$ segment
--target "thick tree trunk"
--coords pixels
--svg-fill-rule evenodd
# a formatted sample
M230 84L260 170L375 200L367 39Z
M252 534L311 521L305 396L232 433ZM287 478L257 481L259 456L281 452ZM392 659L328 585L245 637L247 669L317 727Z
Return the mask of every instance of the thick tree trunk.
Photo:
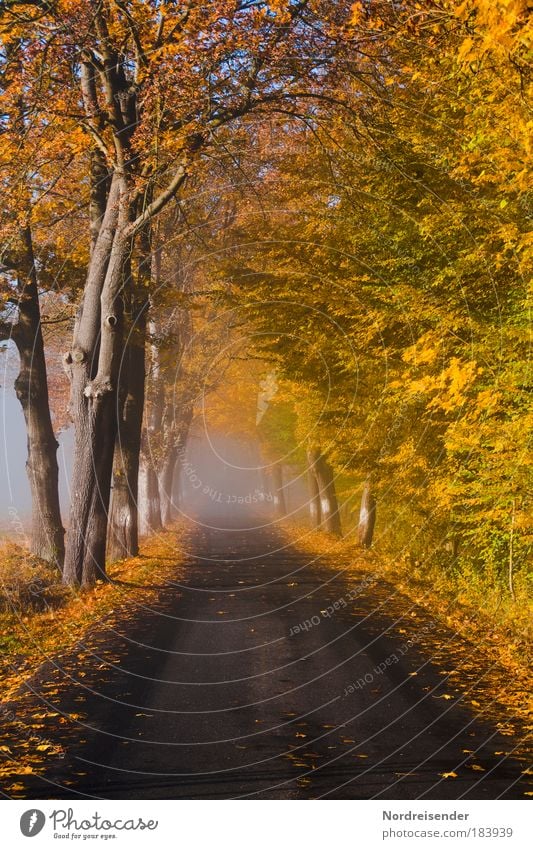
M376 517L376 502L372 492L370 482L366 481L363 488L359 518L358 531L358 541L361 546L365 548L370 548L372 544Z
M115 171L104 216L91 259L82 307L75 328L72 351L64 357L71 379L71 412L74 421L75 439L71 493L71 508L65 557L64 577L65 583L85 585L105 576L105 558L107 519L116 428L116 390L121 348L123 318L120 292L124 277L124 270L131 248L130 242L124 235L129 219L129 208L124 176Z
M139 548L138 492L140 456L145 389L145 355L148 302L146 295L151 278L151 247L149 230L145 229L141 235L137 277L134 291L125 289L125 295L128 299L129 332L124 359L125 366L123 374L119 376L119 409L117 439L115 447L111 509L108 536L108 557L111 562L138 554ZM133 286L129 261L127 278Z
M281 463L275 462L271 467L273 485L274 495L274 503L276 515L280 518L285 517L287 512L286 507L285 495L283 485L283 475Z
M108 560L113 561L138 554L138 487L145 377L145 347L146 313L147 303L143 302L132 313L132 325L126 351L125 361L126 365L123 378L124 391L119 393L122 397L119 412L118 428L114 459L112 497L108 536Z
M153 200L144 204L142 213L134 220L137 201L135 179L144 169L137 155L132 155L131 142L138 120L137 88L131 82L124 57L113 49L103 8L98 4L94 9L93 24L102 46L102 59L97 66L87 54L82 56L80 82L86 121L98 138L102 108L96 88L96 80L101 81L101 92L113 137L114 165L103 217L98 219L100 197L96 191L99 167L93 160L91 208L91 255L81 311L75 329L72 350L65 359L71 378L71 407L75 429L71 510L65 558L64 579L69 584L86 584L105 574L105 549L113 454L117 424L117 383L123 349L123 319L122 296L135 237L176 194L186 177L185 162L181 163L170 184Z
M341 527L339 508L336 493L333 473L331 467L320 450L311 449L310 453L312 464L317 480L320 498L321 518L321 526L328 532L340 536L342 532Z
M28 453L26 467L30 486L32 505L32 523L30 549L33 554L62 568L64 556L64 531L61 519L58 491L57 443L51 421L44 347L41 325L37 277L34 260L31 230L27 226L21 234L25 253L24 271L25 281L22 286L18 308L18 322L12 334L20 355L20 371L15 383L15 390L22 407L27 429L27 447Z

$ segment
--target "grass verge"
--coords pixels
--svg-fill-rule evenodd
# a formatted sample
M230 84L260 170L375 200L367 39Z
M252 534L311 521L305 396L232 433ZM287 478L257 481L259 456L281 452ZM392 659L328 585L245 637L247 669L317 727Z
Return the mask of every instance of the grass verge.
M56 570L33 559L19 547L6 543L0 553L0 700L7 701L43 661L69 650L85 637L87 632L101 621L117 621L138 603L147 603L159 593L162 581L175 576L181 556L178 543L179 529L174 529L143 541L139 556L114 563L108 567L109 581L99 581L93 587L81 590L68 588L61 584Z
M8 543L0 551L0 721L4 731L0 754L0 782L12 798L25 798L24 776L42 774L49 765L65 755L62 745L53 741L55 735L48 732L51 723L72 724L78 715L61 716L44 703L39 711L24 704L26 697L32 698L32 680L49 659L56 663L56 672L60 672L62 660L73 654L80 664L91 635L103 627L113 628L134 618L139 606L148 606L157 600L169 579L181 578L180 528L143 540L139 556L111 564L108 568L109 581L84 590L72 590L59 582L57 571L31 558L23 549ZM60 684L52 679L49 695L59 692ZM85 675L82 669L77 671L79 676Z

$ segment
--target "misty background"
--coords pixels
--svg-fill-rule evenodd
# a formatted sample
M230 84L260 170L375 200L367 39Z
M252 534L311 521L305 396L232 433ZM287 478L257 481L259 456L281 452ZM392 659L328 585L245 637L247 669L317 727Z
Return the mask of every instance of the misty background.
M207 432L199 421L197 427L192 428L184 456L181 473L175 484L173 500L181 513L195 520L201 519L215 525L238 521L239 517L256 513L259 520L271 521L275 512L275 498L266 460L262 458L258 442L237 439L218 433ZM30 490L26 472L27 442L25 423L21 407L12 384L18 372L18 356L13 346L9 344L3 346L1 366L0 461L0 536L16 539L28 532L31 520ZM59 490L63 522L68 522L69 499L69 483L73 446L73 428L69 427L56 434L58 440ZM297 467L284 465L284 492L288 516L296 517L305 513L307 494L305 477Z

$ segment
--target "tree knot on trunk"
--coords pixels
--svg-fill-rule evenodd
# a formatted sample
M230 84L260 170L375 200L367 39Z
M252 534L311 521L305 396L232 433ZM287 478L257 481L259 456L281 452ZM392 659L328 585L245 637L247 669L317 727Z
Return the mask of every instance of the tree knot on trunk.
M106 326L112 330L116 328L118 323L118 318L115 314L110 314L106 316L105 321Z
M61 358L62 362L63 369L69 381L72 382L73 373L72 368L72 362L73 362L71 353L70 351L63 354Z
M113 385L110 378L104 378L100 379L95 379L84 388L84 396L94 401L100 401L107 395L113 392Z
M30 385L27 373L21 371L15 380L14 383L15 392L18 400L22 403L28 403L30 399Z

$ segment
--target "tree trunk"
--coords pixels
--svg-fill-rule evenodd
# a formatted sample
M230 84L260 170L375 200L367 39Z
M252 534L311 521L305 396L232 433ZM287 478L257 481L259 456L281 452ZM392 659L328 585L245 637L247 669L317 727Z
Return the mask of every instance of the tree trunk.
M139 530L142 535L147 535L152 532L156 532L162 529L162 525L159 485L157 474L152 464L147 457L143 454L141 458L139 473Z
M74 421L75 439L71 493L71 508L65 557L64 581L69 584L89 584L105 576L105 554L108 510L116 426L116 389L121 349L123 316L120 293L124 278L124 270L131 248L130 240L124 236L129 217L128 194L123 175L117 170L113 177L105 214L91 258L82 306L75 327L72 350L64 357L71 379L71 412Z
M58 490L57 441L54 434L50 413L44 345L41 326L37 276L34 260L31 230L28 225L22 232L25 260L24 264L25 282L22 287L18 307L18 321L13 331L13 338L20 354L20 371L15 383L15 390L22 407L27 429L27 447L28 453L26 467L30 485L32 505L32 522L30 550L35 555L62 568L64 556L64 531L61 519Z
M86 584L105 574L105 549L113 454L117 424L117 383L123 349L123 320L122 297L127 266L133 249L135 236L173 199L186 178L188 156L182 161L168 186L152 202L144 195L142 212L134 220L135 207L139 200L135 178L145 173L141 155L132 151L131 142L137 126L140 106L137 101L137 88L129 78L128 62L113 49L102 4L96 4L92 20L104 53L97 63L84 53L82 57L81 90L87 124L98 134L101 107L95 88L97 77L101 82L101 90L113 137L114 163L104 215L98 228L96 219L91 222L92 247L82 306L75 328L72 350L65 358L71 377L71 407L75 430L74 464L71 491L71 511L65 558L64 579L69 584ZM97 214L98 198L93 196L91 202L92 216ZM97 179L97 169L92 169L92 180Z
M181 419L176 423L173 418L167 425L165 453L159 477L159 485L161 504L161 516L163 524L166 528L175 520L178 510L179 495L176 484L178 475L181 468L193 415L193 406L185 401L181 410ZM167 405L167 410L164 418L168 418L168 411L174 408Z
M134 291L124 289L129 301L129 332L124 359L125 367L122 382L119 376L119 412L117 438L114 459L112 498L108 538L108 557L111 562L138 554L139 548L138 496L139 470L145 389L145 354L148 301L146 295L151 278L151 254L150 231L146 228L141 234L137 277ZM127 277L132 283L130 263L128 261Z
M276 515L280 518L286 517L286 506L285 495L283 485L283 475L281 463L277 462L271 465L274 495L274 502Z
M138 554L138 487L145 377L145 339L147 302L143 301L132 313L132 325L125 355L126 368L123 381L125 391L118 393L123 396L123 401L120 405L117 436L114 459L112 497L108 536L108 557L111 562Z
M311 525L314 529L318 529L321 524L322 518L320 496L320 490L314 465L314 461L312 453L308 451L308 460L307 475L309 495L309 509Z
M318 475L321 494L322 524L326 531L335 535L341 536L341 526L339 508L336 493L333 472L331 467L321 454L318 470Z
M358 541L361 546L368 549L372 545L376 516L376 502L372 492L370 482L366 481L363 488L360 511L358 529Z
M164 393L160 365L160 356L158 347L154 340L158 337L158 329L155 322L151 319L148 324L149 335L151 340L149 348L149 357L150 361L149 376L146 387L145 412L145 424L141 438L141 458L139 474L139 504L138 508L140 533L145 535L162 529L161 506L159 483L154 456L154 449L159 447L163 414ZM156 248L152 255L153 274L154 283L158 288L160 281L161 248Z
M26 425L27 445L27 457L26 468L31 492L32 518L30 549L33 554L61 568L64 560L64 533L59 506L58 485L57 443L53 429L50 412L47 375L40 311L37 269L35 263L31 225L32 189L26 181L26 168L19 172L16 192L20 199L25 198L24 206L18 211L27 215L27 221L19 227L20 244L15 247L15 255L20 252L11 269L16 273L18 300L17 304L18 316L16 325L0 321L1 339L12 339L17 346L20 358L20 370L15 382L15 390L22 407ZM2 131L12 132L23 161L31 110L27 109L24 95L25 87L21 86L13 101L2 116ZM4 41L3 73L8 67L7 82L8 90L10 73L20 80L24 79L24 57L23 38L18 37ZM9 240L2 247L2 266L8 245ZM6 172L4 187L8 189L9 177ZM8 205L6 223L12 219Z
M340 536L342 532L338 505L333 474L331 467L320 450L311 449L311 453L312 465L316 475L320 497L321 517L321 526L328 532Z
M164 527L169 527L174 520L176 513L176 505L173 499L173 493L174 475L178 457L178 449L173 445L166 453L159 477L159 486L161 506L161 519Z

